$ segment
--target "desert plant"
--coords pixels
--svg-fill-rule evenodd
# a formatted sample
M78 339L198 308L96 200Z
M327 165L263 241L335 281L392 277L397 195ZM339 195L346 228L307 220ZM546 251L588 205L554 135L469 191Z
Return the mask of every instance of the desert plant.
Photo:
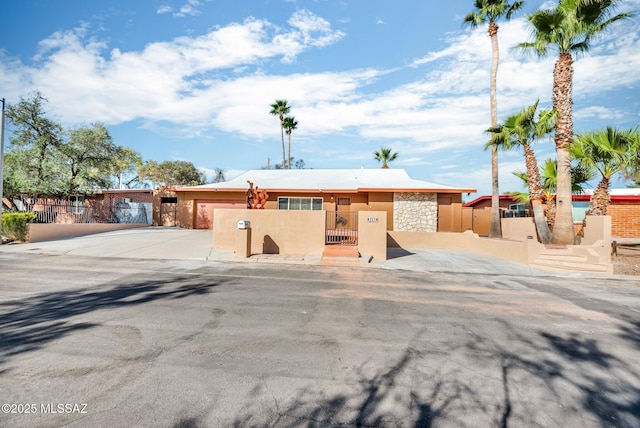
M34 212L7 212L2 214L1 223L1 230L4 236L10 239L21 241L26 241L28 234L28 224L32 222L37 218Z

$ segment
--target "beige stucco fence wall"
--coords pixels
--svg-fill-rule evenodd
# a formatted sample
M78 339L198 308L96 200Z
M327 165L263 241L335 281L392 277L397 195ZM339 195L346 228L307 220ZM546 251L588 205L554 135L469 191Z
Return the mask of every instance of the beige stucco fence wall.
M387 260L387 232L386 234L387 215L387 211L360 211L358 214L358 251L365 257L372 257L377 260Z
M237 221L242 220L249 220L251 224L251 254L271 254L294 255L321 254L324 249L325 225L325 211L246 210L230 209L216 209L214 214L213 246L214 250L234 251L237 232Z
M588 216L582 245L573 245L561 248L546 247L538 242L532 218L502 218L503 239L482 238L468 229L465 233L447 232L420 232L386 231L386 212L361 211L359 215L358 250L364 255L373 255L375 259L386 260L386 247L449 249L467 250L523 264L532 265L548 264L549 257L571 259L566 263L573 263L572 258L580 257L585 265L593 264L608 266L607 271L612 273L611 256L611 218L607 216ZM238 220L247 220L251 221L251 254L275 254L303 256L322 253L325 245L325 211L238 210L216 209L214 216L213 249L234 252L237 248Z
M467 250L523 264L535 265L544 254L560 250L550 249L537 241L535 229L532 218L502 218L503 239L482 238L469 230L463 233L455 233L439 232L435 233L421 232L406 232L388 231L388 246L406 248L460 249ZM586 260L585 264L599 264L608 266L608 272L612 273L611 254L611 216L587 216L586 221L585 235L580 245L571 245L561 250L570 256L580 256Z
M149 227L149 224L135 224L113 223L88 223L66 224L43 224L35 223L29 225L28 242L39 242L69 237L89 235L92 234L134 228Z
M277 254L297 256L305 256L311 254L322 254L325 247L325 211L246 210L230 209L216 209L214 213L213 248L217 250L228 251L236 251L238 234L237 224L239 220L249 220L251 224L250 238L251 242L250 254ZM387 213L383 211L360 211L358 222L359 228L358 249L363 255L372 256L378 260L386 260L386 235Z

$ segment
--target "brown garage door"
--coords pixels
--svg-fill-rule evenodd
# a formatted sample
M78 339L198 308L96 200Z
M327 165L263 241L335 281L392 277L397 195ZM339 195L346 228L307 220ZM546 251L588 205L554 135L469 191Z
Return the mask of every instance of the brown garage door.
M246 201L222 201L200 200L195 201L196 206L195 215L196 213L195 224L195 229L213 229L214 209L242 209L246 208Z

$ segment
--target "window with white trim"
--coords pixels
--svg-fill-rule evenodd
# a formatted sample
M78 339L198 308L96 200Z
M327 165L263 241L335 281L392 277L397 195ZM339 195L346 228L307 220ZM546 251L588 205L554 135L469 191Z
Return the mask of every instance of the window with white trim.
M278 197L278 210L323 210L323 198L301 197Z

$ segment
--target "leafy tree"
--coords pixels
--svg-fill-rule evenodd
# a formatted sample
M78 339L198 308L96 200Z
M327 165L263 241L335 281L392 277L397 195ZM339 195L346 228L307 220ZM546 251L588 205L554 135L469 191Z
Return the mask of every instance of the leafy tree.
M587 215L606 215L610 201L609 188L611 178L616 174L621 173L634 165L637 161L640 144L640 135L637 128L628 130L623 130L607 127L606 129L590 132L580 133L575 139L571 147L572 155L582 164L589 168L596 168L601 178L597 187L591 197Z
M62 126L58 123L45 117L44 104L48 101L41 93L37 92L27 99L22 98L18 104L8 106L6 118L15 128L7 150L6 174L10 177L10 183L6 189L22 190L33 194L40 193L57 193L61 185L59 181L62 165L55 155L55 151L62 143Z
M296 159L292 157L291 160L296 170L297 169L305 169L305 161L302 159L295 160L295 162L293 162L294 159Z
M488 22L488 32L491 40L492 48L492 62L490 86L491 126L493 127L497 126L497 99L496 101L497 72L499 60L499 50L497 34L499 28L495 21L504 18L509 21L513 14L521 8L524 3L523 1L517 1L511 4L506 0L474 0L474 10L464 18L463 23L468 25L474 28L480 25ZM500 223L499 200L498 160L497 147L492 144L491 151L492 179L492 216L489 237L498 238L502 236Z
M46 99L41 93L37 92L26 99L21 99L19 103L9 107L7 116L14 127L13 137L8 147L5 162L4 194L13 195L23 192L33 195L65 196L78 192L82 192L111 187L111 179L113 175L130 167L137 155L130 149L115 145L105 126L100 124L65 131L60 124L46 117L44 106Z
M271 109L270 114L278 116L280 121L281 136L282 146L282 165L286 165L286 158L284 138L284 116L290 112L290 107L287 100L275 100L275 103L271 104Z
M223 170L219 168L215 168L215 175L213 181L214 183L218 183L226 181L226 178Z
M291 163L294 167L294 169L305 169L306 164L304 160L302 159L296 160L295 157L291 157ZM270 169L274 169L278 170L283 169L288 169L286 162L285 164L277 163L277 164L265 166L262 166L261 169L265 170Z
M162 187L170 187L182 185L185 186L192 186L204 184L205 182L204 174L195 167L192 162L182 161L165 161L160 163L151 160L146 162L138 168L138 175L143 180L150 180L156 185Z
M136 184L141 183L137 174L137 168L142 165L142 159L139 153L129 148L121 146L117 148L117 152L114 158L113 167L113 174L117 182L116 186L120 189L133 187ZM126 182L125 177L130 177Z
M554 126L554 115L552 111L542 110L537 116L538 100L536 103L523 109L517 113L508 117L502 124L488 129L493 135L486 148L491 147L497 147L503 150L512 150L517 147L521 147L524 153L527 176L527 182L529 190L529 200L532 206L536 228L540 242L547 244L551 238L551 233L545 218L542 203L542 190L539 170L534 151L531 145L535 140L543 137L551 132Z
M111 184L111 178L119 160L118 155L122 154L124 150L115 145L105 126L101 124L95 124L89 128L85 127L71 130L67 141L58 147L60 153L64 155L66 164L68 165L67 184L66 192L70 195L82 191L109 188Z
M293 116L289 116L284 118L283 123L283 127L288 136L288 148L287 169L291 169L291 163L292 159L291 154L291 135L293 130L297 129L298 123Z
M378 161L378 162L382 162L382 169L389 169L388 163L394 161L398 157L399 153L397 152L392 153L392 149L388 148L382 148L378 151L374 151L374 159Z
M572 111L573 55L587 52L594 37L600 34L613 23L632 15L627 13L610 16L618 0L559 0L557 7L550 9L540 9L527 18L533 29L533 41L519 44L522 49L535 52L539 57L545 57L553 50L559 53L555 64L553 78L553 91L552 95L553 107L556 112L556 127L554 139L558 164L557 189L557 215L551 242L559 244L573 244L575 240L572 214L571 173L571 162L570 147L573 140L573 120Z

